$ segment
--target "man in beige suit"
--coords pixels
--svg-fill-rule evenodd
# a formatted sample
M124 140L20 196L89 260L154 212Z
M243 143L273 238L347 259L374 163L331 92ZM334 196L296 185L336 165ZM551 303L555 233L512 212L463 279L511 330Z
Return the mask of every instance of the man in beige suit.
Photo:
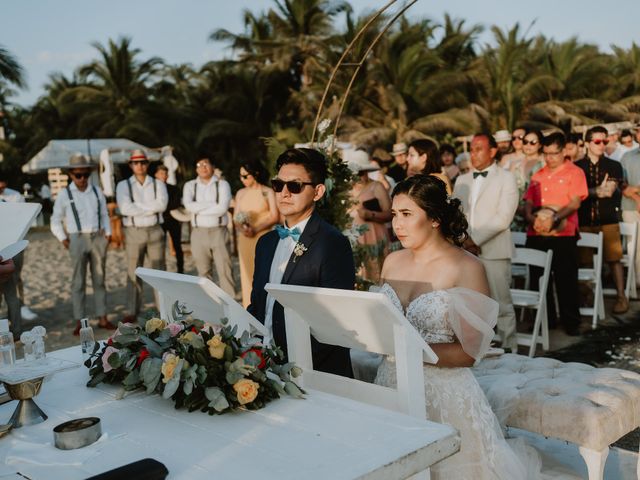
M463 210L469 223L469 238L464 246L469 251L477 255L484 264L492 296L499 304L499 314L497 328L504 348L517 352L516 324L515 313L510 293L511 273L511 258L514 250L510 230L510 226L518 205L518 191L515 178L512 173L497 166L494 160L498 149L494 139L491 135L478 134L472 139L470 152L471 156L472 171L459 176L456 181L453 196L461 200Z

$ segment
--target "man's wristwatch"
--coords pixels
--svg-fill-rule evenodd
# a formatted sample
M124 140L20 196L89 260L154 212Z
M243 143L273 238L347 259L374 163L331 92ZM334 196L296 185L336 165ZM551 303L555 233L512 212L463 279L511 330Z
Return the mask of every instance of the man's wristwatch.
M556 226L560 221L561 220L557 213L554 213L552 217L552 226Z

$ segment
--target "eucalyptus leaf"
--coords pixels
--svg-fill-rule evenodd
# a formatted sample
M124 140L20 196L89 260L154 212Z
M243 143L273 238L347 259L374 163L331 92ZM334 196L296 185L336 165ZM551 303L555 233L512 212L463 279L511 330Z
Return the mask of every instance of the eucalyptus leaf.
M302 391L299 389L297 385L292 382L288 381L286 382L285 383L284 388L287 394L295 398L304 398Z
M193 389L193 381L189 379L188 379L184 382L183 387L183 391L185 395L189 395L192 393Z
M218 412L221 412L230 406L223 392L220 388L216 387L210 387L205 390L205 394L206 398L210 401L209 406L213 408Z
M110 366L114 369L116 369L120 368L121 364L122 363L119 355L117 354L111 354L108 359L107 361Z
M90 379L87 383L87 387L94 387L103 382L107 375L103 372L100 372L94 377Z
M116 336L113 340L114 342L119 344L123 346L132 344L133 343L138 342L139 338L140 337L136 334L124 334Z
M280 395L284 395L287 393L286 392L284 388L280 382L269 378L268 382Z
M148 337L143 335L139 338L145 345L151 356L156 357L162 357L163 353L162 349L155 341Z
M236 383L244 377L241 373L237 373L227 372L226 377L226 381L230 384L232 385Z
M152 393L157 386L160 380L161 375L162 361L158 358L148 358L143 361L140 370L140 374L143 380L143 384L145 385L147 393Z
M133 370L137 362L137 360L136 356L131 356L126 362L125 366L125 370L129 371L130 372Z
M123 385L128 386L132 386L136 385L141 382L140 381L140 375L139 370L133 370L125 377L123 381Z

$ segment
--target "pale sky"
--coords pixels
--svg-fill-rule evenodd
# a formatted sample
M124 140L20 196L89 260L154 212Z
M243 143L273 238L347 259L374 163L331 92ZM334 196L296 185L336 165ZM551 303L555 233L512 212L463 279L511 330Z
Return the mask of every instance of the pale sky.
M274 4L272 0L39 0L3 0L0 6L0 44L14 54L25 68L29 87L13 99L17 104L30 105L43 93L42 87L50 73L60 71L68 76L80 65L97 57L91 43L95 41L105 44L111 38L131 36L133 46L142 50L142 59L157 55L170 63L191 63L197 67L207 61L229 56L230 52L221 44L208 41L209 34L220 27L236 32L242 32L242 11L247 8L255 12L264 11ZM465 19L469 25L478 23L488 27L495 24L502 28L509 27L518 22L525 28L535 21L530 30L531 36L540 33L557 40L565 40L575 35L582 41L597 44L606 52L612 44L627 47L634 41L639 44L640 0L620 0L610 3L593 0L541 0L524 2L513 0L451 0L436 2L432 0L421 0L409 10L408 15L442 20L445 11L455 18ZM350 0L356 13L382 7L388 0ZM482 41L491 41L491 35L485 32Z

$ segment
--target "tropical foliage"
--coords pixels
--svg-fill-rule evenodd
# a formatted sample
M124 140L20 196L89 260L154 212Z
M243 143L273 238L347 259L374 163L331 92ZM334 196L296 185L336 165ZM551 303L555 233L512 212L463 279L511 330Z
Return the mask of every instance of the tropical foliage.
M258 158L271 165L276 154L284 147L310 139L319 101L334 64L363 25L372 19L372 11L357 15L346 1L316 0L272 0L268 10L243 12L245 28L240 32L213 30L209 39L227 47L230 60L211 61L203 65L170 65L156 57L145 55L135 45L135 38L108 39L95 45L96 59L79 67L71 77L53 74L36 104L26 108L11 104L13 89L25 86L24 73L17 60L0 45L0 99L9 139L0 143L0 151L5 157L0 170L18 173L20 165L53 138L124 136L150 146L173 145L187 175L196 157L209 154L234 182L238 162ZM367 55L367 49L391 17L385 15L373 22L369 31L358 40L329 93L324 117L334 120L356 64L363 62L344 107L338 138L371 147L427 136L441 138L526 124L540 128L558 127L567 130L576 125L640 119L640 45L613 46L610 54L575 37L561 42L542 36L533 36L519 24L506 29L472 24L447 16L440 20L403 16L393 25ZM489 27L491 41L481 44L478 33Z

